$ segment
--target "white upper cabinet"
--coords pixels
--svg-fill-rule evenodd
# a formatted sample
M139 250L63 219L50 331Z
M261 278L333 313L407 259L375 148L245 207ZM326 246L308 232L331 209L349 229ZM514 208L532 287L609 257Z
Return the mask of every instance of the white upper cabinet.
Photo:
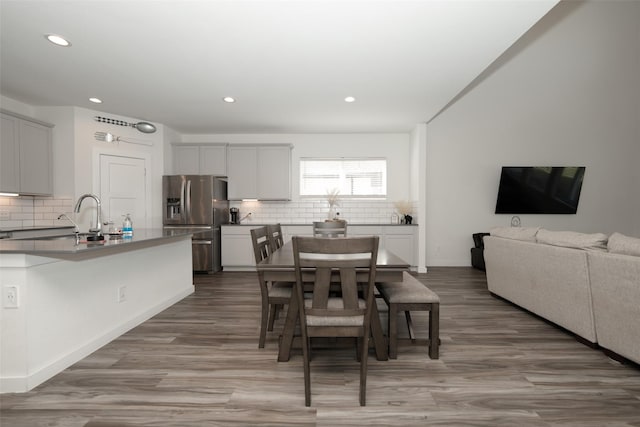
M0 191L18 193L20 188L19 147L19 120L7 115L1 114L1 124L0 129L1 133L0 140Z
M204 145L200 147L200 174L209 175L216 175L227 176L227 144L223 145Z
M1 116L0 157L0 192L12 192L27 195L53 195L52 170L52 125L40 122L18 115L3 112Z
M257 183L258 199L265 200L291 200L291 146L287 145L285 146L266 146L258 147L258 179Z
M228 160L227 162L229 171L228 176L228 196L229 200L257 199L257 151L256 147L250 146L230 146L228 150Z
M291 145L229 145L228 150L228 192L230 200L254 199L263 200L291 200Z
M179 144L172 145L173 157L173 173L179 175L190 175L199 174L199 146L193 145Z
M174 174L185 175L189 174L198 175L216 175L227 176L227 144L172 144L173 154L173 170Z

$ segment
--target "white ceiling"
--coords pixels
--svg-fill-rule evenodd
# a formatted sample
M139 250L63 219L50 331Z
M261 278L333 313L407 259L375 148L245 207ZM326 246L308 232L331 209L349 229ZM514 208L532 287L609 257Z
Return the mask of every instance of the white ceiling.
M556 4L558 0L383 1L331 0L264 1L112 0L0 0L0 92L7 97L33 105L74 105L163 124L181 133L295 133L410 132L417 123L428 121ZM45 32L63 35L73 43L69 48L56 47L44 39ZM222 103L223 96L234 96L238 101L232 104ZM98 106L87 101L92 95L105 101ZM345 96L357 97L354 103L344 103Z

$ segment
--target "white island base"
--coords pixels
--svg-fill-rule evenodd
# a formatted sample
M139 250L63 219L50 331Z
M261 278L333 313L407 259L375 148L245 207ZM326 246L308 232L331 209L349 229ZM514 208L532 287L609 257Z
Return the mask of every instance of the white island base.
M0 254L0 281L4 294L9 290L18 289L17 307L12 307L4 300L0 311L0 392L25 392L30 390L129 330L182 299L194 291L192 272L191 235L186 235L160 242L153 246L76 261L24 254L4 253Z

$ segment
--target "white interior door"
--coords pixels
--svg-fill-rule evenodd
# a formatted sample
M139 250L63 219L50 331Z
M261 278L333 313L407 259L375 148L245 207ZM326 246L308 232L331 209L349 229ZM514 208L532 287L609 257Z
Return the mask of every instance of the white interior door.
M130 213L134 228L147 228L146 173L146 162L144 158L131 157L100 154L100 197L102 204L103 221L112 220L117 228L121 228L125 213Z

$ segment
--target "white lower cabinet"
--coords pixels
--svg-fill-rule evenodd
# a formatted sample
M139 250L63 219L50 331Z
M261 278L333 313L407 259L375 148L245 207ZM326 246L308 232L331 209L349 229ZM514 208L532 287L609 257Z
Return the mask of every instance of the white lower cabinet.
M313 237L313 225L282 225L283 235L284 241L287 242L291 240L293 236L302 236Z
M229 271L255 270L255 262L252 243L250 234L251 226L244 226L230 225L228 226L222 226L221 259L223 269Z
M396 226L374 225L353 225L347 227L347 236L365 236L378 235L380 238L379 245L396 255L410 264L413 270L417 268L417 234L418 228L415 226Z
M251 271L255 270L255 261L251 239L250 230L262 226L261 225L224 225L221 227L222 231L221 244L222 249L221 259L224 271ZM283 225L282 228L285 242L290 241L292 236L296 235L313 236L312 225L303 225L289 226Z
M409 226L405 227L399 226L391 226L385 227L384 240L384 247L405 261L409 262L413 269L417 268L417 227Z
M347 225L347 237L364 236L371 236L376 235L380 236L380 245L382 245L384 235L385 227L380 225Z
M402 259L408 262L413 269L417 269L417 237L418 227L414 226L357 225L348 225L347 236L367 236L376 235L380 236L380 246L389 250ZM255 264L250 233L250 229L262 226L258 224L254 226L246 225L230 225L222 226L222 264L225 271L255 271ZM283 225L282 228L285 242L291 241L292 236L313 236L313 230L312 225Z

